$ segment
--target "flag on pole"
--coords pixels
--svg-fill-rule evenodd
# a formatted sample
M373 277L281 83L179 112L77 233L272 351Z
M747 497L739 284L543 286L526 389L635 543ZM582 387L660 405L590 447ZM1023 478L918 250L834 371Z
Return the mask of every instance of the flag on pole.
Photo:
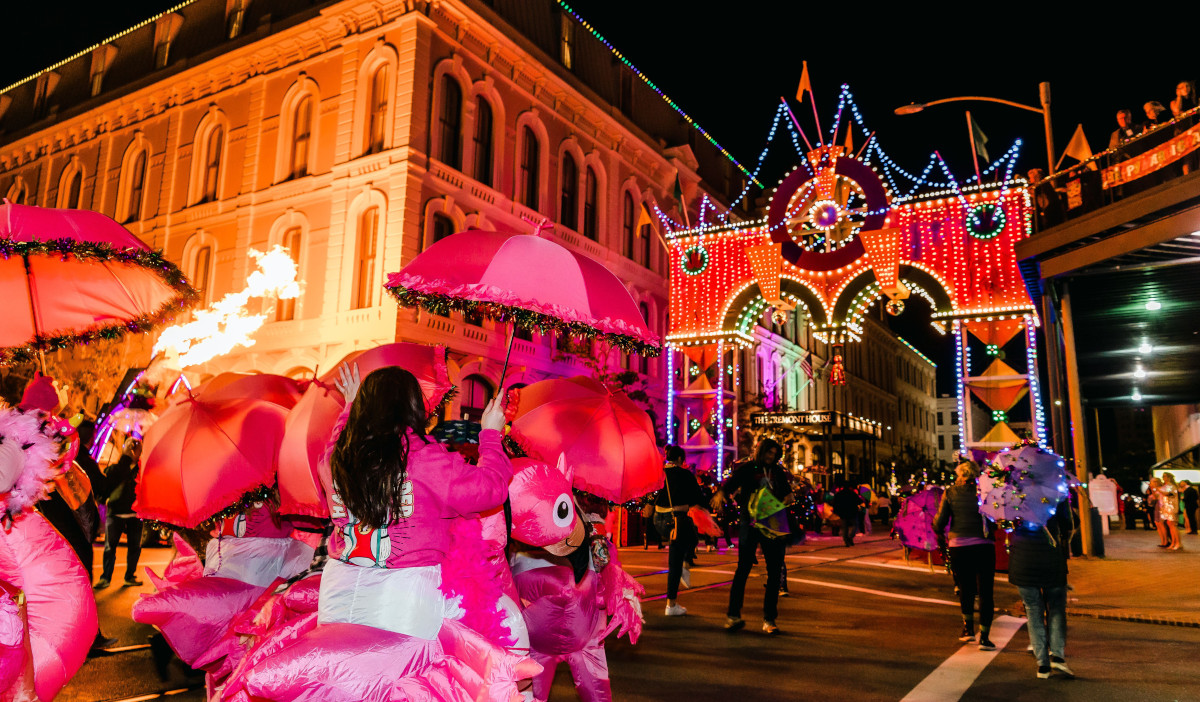
M652 221L651 216L644 202L641 207L641 210L639 218L637 222L636 233L637 236L643 236L644 227L652 225Z
M812 357L811 351L806 353L800 364L801 368L809 380L813 380L814 374L811 361Z
M987 152L986 147L988 139L981 129L976 121L971 117L970 124L974 149L977 154L986 161L990 162L990 158Z
M1083 129L1082 124L1079 124L1064 152L1062 156L1070 156L1078 161L1082 162L1092 158L1093 154Z
M803 103L805 92L811 93L812 89L806 61L804 61L803 64L802 74L796 95L796 100Z
M845 147L847 154L852 155L854 154L853 134L853 123L848 127L845 143Z

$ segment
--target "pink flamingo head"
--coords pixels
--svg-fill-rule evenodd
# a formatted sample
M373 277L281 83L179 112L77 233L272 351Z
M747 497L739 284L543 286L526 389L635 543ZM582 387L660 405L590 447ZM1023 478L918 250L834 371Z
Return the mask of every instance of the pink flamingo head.
M555 555L565 555L582 545L584 529L571 492L571 470L566 464L564 457L560 456L556 466L552 467L546 463L529 458L514 459L514 476L509 488L512 517L512 536L520 542L544 549Z

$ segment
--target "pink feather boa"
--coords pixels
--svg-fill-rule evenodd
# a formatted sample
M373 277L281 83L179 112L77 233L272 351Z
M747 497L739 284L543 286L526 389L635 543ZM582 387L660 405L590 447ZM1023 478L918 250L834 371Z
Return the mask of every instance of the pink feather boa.
M67 448L65 440L58 432L58 419L41 410L27 410L11 407L0 409L0 442L14 441L21 445L25 456L25 466L12 489L0 497L0 516L11 519L26 511L49 494L49 482L63 472L61 459Z
M442 576L441 591L449 599L462 596L460 606L465 613L461 620L464 625L485 637L489 642L507 648L516 644L504 622L505 613L498 605L503 593L502 580L492 567L497 557L504 568L508 567L503 552L503 543L498 555L483 538L480 517L452 519L450 551L455 556L442 563Z

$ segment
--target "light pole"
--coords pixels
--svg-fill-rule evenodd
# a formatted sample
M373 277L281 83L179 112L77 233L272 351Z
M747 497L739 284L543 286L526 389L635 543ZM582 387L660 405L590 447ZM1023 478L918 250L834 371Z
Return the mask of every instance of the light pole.
M981 96L970 96L956 97L936 100L925 103L914 103L894 109L896 115L905 115L918 113L931 106L945 103L961 101L982 101L998 103L1033 112L1043 114L1048 163L1047 175L1055 171L1055 165L1053 137L1050 107L1051 99L1050 86L1049 82L1041 82L1039 86L1041 108L1031 106L1007 100Z

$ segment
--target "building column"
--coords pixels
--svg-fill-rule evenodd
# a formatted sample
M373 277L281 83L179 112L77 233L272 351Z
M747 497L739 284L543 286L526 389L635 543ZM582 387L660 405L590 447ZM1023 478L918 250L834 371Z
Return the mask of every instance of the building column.
M1088 483L1086 421L1082 400L1081 387L1075 343L1074 327L1069 287L1064 282L1060 305L1061 310L1064 346L1064 357L1068 398L1071 435L1076 476L1084 486ZM1082 548L1083 555L1092 556L1092 527L1090 515L1091 504L1086 488L1081 487L1077 490L1079 507Z
M1043 289L1042 306L1043 333L1045 341L1047 365L1047 394L1048 404L1046 408L1050 416L1051 447L1060 454L1065 454L1068 441L1064 418L1066 409L1062 403L1063 394L1062 389L1064 371L1062 357L1062 348L1059 342L1061 333L1059 314L1054 302L1053 282L1045 281Z

